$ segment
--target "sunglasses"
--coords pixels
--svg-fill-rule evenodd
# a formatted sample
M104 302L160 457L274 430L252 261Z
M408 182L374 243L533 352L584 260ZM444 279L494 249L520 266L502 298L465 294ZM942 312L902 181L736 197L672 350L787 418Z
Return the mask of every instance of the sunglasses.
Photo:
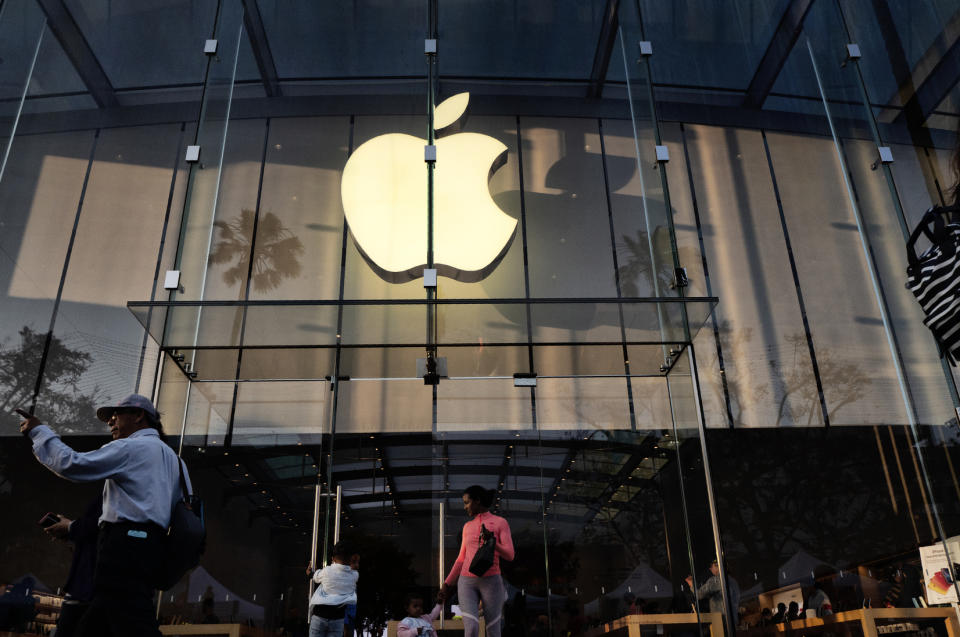
M139 414L142 410L138 408L126 408L120 407L122 408L117 408L113 410L113 415L135 415Z

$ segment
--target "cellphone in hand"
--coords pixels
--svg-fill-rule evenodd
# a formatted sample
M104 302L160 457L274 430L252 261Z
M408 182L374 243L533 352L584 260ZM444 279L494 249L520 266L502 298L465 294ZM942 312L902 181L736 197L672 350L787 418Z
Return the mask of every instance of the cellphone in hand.
M51 512L47 512L37 523L43 528L47 528L59 522L60 522L61 518L57 515Z

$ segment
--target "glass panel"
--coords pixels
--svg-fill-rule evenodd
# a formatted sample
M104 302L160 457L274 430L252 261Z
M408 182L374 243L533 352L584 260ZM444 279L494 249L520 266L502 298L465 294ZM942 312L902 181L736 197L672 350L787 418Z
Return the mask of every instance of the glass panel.
M364 227L375 236L384 238L399 234L404 239L395 243L403 248L403 261L426 263L426 169L422 155L422 146L426 144L424 137L425 117L356 117L353 131L353 146L358 152L365 143L373 143L373 151L378 151L377 145L388 143L398 147L402 143L409 146L409 154L404 153L396 161L403 168L406 179L402 180L402 192L406 193L404 201L419 202L422 209L411 203L410 210L421 216L411 223L395 216L383 221L373 219L369 225L364 217L351 221L353 214L349 204L345 213L350 232L347 244L344 297L348 299L365 298L377 299L424 298L422 282L402 273L390 273L384 268L388 267L383 255L372 246L363 247L364 238L358 239L358 232L363 233ZM371 180L361 180L362 187L372 189ZM390 243L384 242L386 253L393 255ZM358 156L354 152L351 161L355 161ZM392 134L404 137L384 137Z
M114 87L118 89L137 88L167 88L178 85L199 86L203 81L207 57L201 54L204 40L211 37L217 12L217 3L198 3L188 0L167 0L147 6L119 5L108 0L64 0L66 5ZM221 46L228 46L227 42L220 42ZM220 55L227 52L220 49Z
M201 564L171 589L162 593L159 614L161 624L201 623L251 624L269 632L277 632L283 627L303 629L306 623L306 602L308 598L308 580L303 567L309 561L315 482L322 456L317 448L306 446L252 446L227 452L204 446L187 445L182 453L189 467L194 488L205 497L205 508L208 545Z
M242 30L242 5L229 2L218 17L216 32L221 53L209 59L200 122L195 143L201 147L202 159L192 164L181 224L181 233L176 264L181 273L183 292L171 295L191 300L204 298L206 274L214 233L214 218L218 211L218 200L225 146L227 142L227 127L232 102L237 50ZM223 215L243 215L241 209L226 209ZM263 155L255 154L258 159Z
M4 62L0 70L0 115L10 120L9 127L0 127L0 177L2 179L10 150L9 145L17 127L22 106L36 66L36 62L43 37L46 32L44 15L36 3L26 0L12 0L0 8L0 57Z
M523 163L525 191L524 195L531 295L535 297L565 297L616 296L613 261L613 248L610 237L602 160L598 152L598 128L594 123L580 120L525 118L521 121L521 134L524 146Z
M834 612L859 610L869 598L872 607L881 604L913 609L913 597L922 597L919 547L932 544L937 536L929 501L925 496L912 438L903 427L831 427L827 429L711 430L707 432L712 478L726 561L742 589L741 602L752 622L759 621L759 610L797 599L810 617L816 610L810 599L819 587L829 599ZM782 461L783 449L804 449L805 467ZM956 532L956 493L950 485L951 532ZM950 473L943 451L937 448L938 468ZM928 434L940 428L922 428L922 444L928 444ZM858 536L855 542L837 541L849 532ZM747 479L753 487L747 491L737 486ZM828 480L809 480L810 475L827 476Z
M24 104L23 114L31 114L82 110L96 108L96 104L63 48L51 29L47 29L40 43L36 61L29 83L27 100ZM32 51L34 47L28 47L28 51Z
M0 411L0 435L19 435L15 425L20 419L10 412L15 407L30 407L59 287L93 141L91 131L43 135L19 135L14 140L6 172L0 186L0 221L3 227L0 237L0 358L0 400L6 408ZM52 422L64 420L73 428L79 422L89 422L88 411L78 412L80 406L88 406L96 399L93 384L78 385L76 381L95 363L79 342L65 342L59 337L51 340L45 372L47 400L39 404L37 413L42 419Z
M329 431L329 413L332 395L329 384L322 381L308 382L244 382L238 384L236 403L233 420L233 444L243 446L278 446L311 442L320 443L320 434Z
M678 555L677 559L683 566L691 565L691 570L681 587L683 603L692 605L702 618L714 625L723 621L729 636L745 626L741 615L741 583L748 588L746 574L731 564L725 550L717 551L717 524L712 515L713 486L710 482L710 473L704 458L699 422L699 396L695 377L691 372L691 358L686 352L679 357L666 377L673 428L663 434L657 445L674 464L676 476L680 483L680 498L684 523L683 530L689 546L689 553Z
M347 5L327 3L292 4L273 0L257 0L280 78L299 81L298 92L307 91L304 80L320 80L336 77L405 76L424 75L422 42L427 21L427 4L421 0L385 3L375 0L365 0Z
M923 313L915 298L902 285L907 263L903 247L904 237L883 171L869 170L876 152L875 145L868 141L850 140L844 143L845 153L850 162L853 181L857 187L861 210L864 216L879 277L885 291L884 297L890 314L904 371L913 397L917 421L922 424L942 424L956 417L952 407L947 382L934 339L923 325ZM905 172L913 154L900 146L902 153L894 166ZM908 180L899 181L906 189ZM928 201L923 210L931 205Z
M686 140L694 190L699 204L699 216L707 262L715 266L709 271L713 293L737 302L720 304L716 310L717 332L725 364L726 385L734 424L747 426L822 425L822 416L795 287L788 284L793 279L777 214L777 202L761 134L754 131L697 126L686 127ZM739 293L747 280L752 293L745 296ZM802 181L789 186L802 192Z
M249 298L298 299L310 298L335 299L339 293L343 215L339 192L340 171L346 162L350 127L347 118L292 118L271 120L264 171L254 258L254 279ZM243 131L235 131L233 135L243 135Z
M767 138L792 245L813 341L816 346L818 365L831 424L841 425L907 422L896 373L887 348L884 328L870 281L870 264L865 260L853 214L849 206L841 169L832 140L769 133ZM820 184L815 191L808 187L809 182ZM845 274L840 280L835 275L839 270Z
M439 12L440 30L445 36L440 54L442 73L454 76L584 79L590 75L592 61L603 18L604 3L569 0L540 4L515 3L502 5L502 9L491 11L483 0L473 0L448 7Z
M261 233L260 239L267 233L277 234L278 242L288 238L291 231L266 208L258 216L257 199L266 132L263 120L237 120L231 122L224 149L213 224L210 238L209 261L202 280L202 298L212 300L246 299L255 224ZM280 281L292 275L290 261L294 255L281 243L276 257L258 254L253 264L254 278L249 287L253 291L263 292L277 286ZM268 238L260 249L268 250L271 242Z
M477 206L468 208L464 193L447 189L465 187L461 175L445 171L443 161L456 162L449 154L457 151L463 157L471 157L477 152L457 138L456 134L441 136L438 141L438 169L435 186L437 224L457 213L457 220L464 214L478 221L500 219L504 221L502 233L489 235L490 247L483 251L483 259L476 265L483 267L480 273L462 274L460 280L443 276L438 284L438 297L443 298L522 298L524 294L522 211L520 185L520 167L517 149L518 131L516 118L471 116L471 107L468 102L466 114L459 124L459 132L479 136L470 140L492 145L494 150L477 159L490 161L474 168L481 178L492 172L481 185L486 185L490 199L480 196L476 200ZM458 233L446 240L460 243L447 246L436 245L438 264L463 270L459 263L446 263L444 254L456 259L488 238L482 225L467 227L457 223ZM501 149L498 143L506 146L505 157L495 153ZM438 227L436 236L439 244L441 233ZM491 199L496 208L488 208ZM471 170L466 165L459 170ZM478 308L471 308L470 312L477 312Z
M93 402L115 403L136 389L138 374L144 366L156 366L156 360L145 360L143 328L131 318L125 306L127 301L147 296L156 276L158 251L166 214L167 197L178 152L178 125L121 128L104 131L99 136L85 191L60 302L54 336L86 362L84 371L72 379L77 391ZM105 248L102 237L122 237ZM78 425L90 419L78 409ZM43 399L51 401L60 400L55 394ZM62 371L53 373L60 378Z
M656 57L653 64L654 80L659 83L692 86L708 91L719 89L746 89L752 79L751 73L757 66L766 50L790 1L716 3L705 0L697 0L678 3L661 3L654 0L641 0L640 4L646 36L653 44ZM696 99L694 91L688 91L690 99Z

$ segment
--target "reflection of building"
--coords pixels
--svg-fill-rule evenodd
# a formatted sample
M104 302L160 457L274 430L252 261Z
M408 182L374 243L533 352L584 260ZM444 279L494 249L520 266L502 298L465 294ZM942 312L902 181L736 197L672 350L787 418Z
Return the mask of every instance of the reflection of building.
M958 532L956 375L941 363L903 281L903 235L926 208L948 196L957 115L956 6L847 0L705 3L595 2L439 6L433 1L283 4L263 0L165 1L150 9L76 0L7 0L0 7L3 161L0 176L0 402L8 408L38 399L38 410L92 449L99 442L90 407L137 390L155 397L209 507L210 548L202 566L231 593L263 608L270 629L304 618L312 536L318 534L319 560L336 529L362 535L361 615L396 602L407 587L436 587L441 552L448 568L456 550L460 489L476 482L497 490L496 508L510 520L520 552L505 574L511 586L543 602L555 628L582 605L623 584L642 563L675 588L689 572L701 579L719 548L740 588L760 594L782 585L777 567L802 550L847 573L916 557L917 548ZM427 102L471 92L464 132L487 136L507 146L506 163L489 176L490 195L519 228L501 259L483 279L395 282L378 275L344 223L340 174L355 148L383 134L427 135ZM49 508L70 510L77 493L41 471L14 438L13 416L0 415L12 438L0 446L0 501L26 518L4 523L0 582L30 571L52 583L62 576L63 551L44 554L33 521ZM446 376L429 386L417 374L417 359L445 358ZM834 591L836 605L859 606L864 587L844 584ZM180 290L163 289L166 271L180 271ZM439 35L437 54L421 53L429 35ZM213 56L198 50L212 33L218 42ZM418 154L423 193L433 186ZM201 146L198 163L183 159L192 145ZM881 162L878 147L890 148L895 162Z

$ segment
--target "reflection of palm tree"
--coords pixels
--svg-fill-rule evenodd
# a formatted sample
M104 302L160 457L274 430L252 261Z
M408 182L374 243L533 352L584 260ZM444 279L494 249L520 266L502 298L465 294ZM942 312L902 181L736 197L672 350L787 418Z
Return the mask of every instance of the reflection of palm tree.
M244 281L248 270L251 274L253 289L259 292L268 291L277 287L283 279L298 277L302 268L298 258L305 251L302 242L289 230L285 228L277 215L268 212L261 216L257 225L257 238L254 246L254 231L255 215L252 210L243 209L240 215L229 221L214 221L219 233L219 237L210 255L210 264L233 264L222 273L224 282L231 286ZM253 263L251 268L251 253L253 253Z
M621 284L622 294L627 297L641 296L641 285L650 288L648 294L653 294L651 274L651 249L647 233L643 230L637 230L635 238L625 234L621 236L623 243L617 245L618 253L626 256L619 265L618 274ZM673 266L669 246L669 238L666 234L666 228L658 227L654 232L654 253L658 259L657 280L661 295L668 295L664 291L673 283Z

